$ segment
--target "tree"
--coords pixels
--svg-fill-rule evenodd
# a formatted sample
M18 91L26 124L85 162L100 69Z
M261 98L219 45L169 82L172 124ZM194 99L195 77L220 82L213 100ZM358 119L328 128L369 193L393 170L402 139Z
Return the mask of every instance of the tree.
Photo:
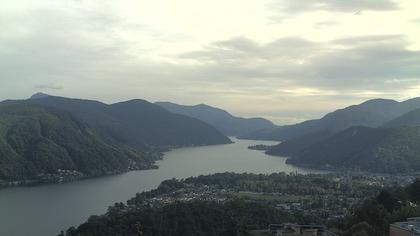
M391 192L385 189L381 191L377 198L378 203L382 204L387 210L387 211L391 213L399 206L398 201L393 195Z
M353 218L350 222L350 225L355 225L362 222L366 222L374 229L374 233L369 235L383 235L388 230L390 215L386 208L381 204L380 204L375 200L369 200L365 202L361 206L357 208L353 214Z
M344 235L345 236L368 236L373 235L374 230L371 225L370 225L366 222L364 221L362 222L352 226Z
M415 201L416 202L420 202L420 180L419 178L415 178L417 179L407 188L407 192L409 193L411 200Z

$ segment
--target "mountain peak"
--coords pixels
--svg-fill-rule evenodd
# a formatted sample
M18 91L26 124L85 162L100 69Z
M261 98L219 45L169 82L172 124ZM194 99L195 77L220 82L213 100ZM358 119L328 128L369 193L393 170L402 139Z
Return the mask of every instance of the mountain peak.
M40 92L34 94L29 98L32 99L38 99L43 98L51 96L50 95Z
M195 107L198 108L211 109L217 109L214 107L210 106L206 104L200 103L202 104L198 104L191 107ZM221 110L223 109L218 109Z
M359 105L386 105L392 103L398 103L397 101L390 99L385 99L380 98L376 99L372 99L364 102Z
M173 103L167 102L157 102L157 104L170 112L188 116L198 119L213 126L226 135L231 136L243 136L249 133L259 130L271 128L276 127L272 122L262 118L257 119L253 118L245 118L233 116L233 115L222 109L208 105L203 103L195 105L181 105Z

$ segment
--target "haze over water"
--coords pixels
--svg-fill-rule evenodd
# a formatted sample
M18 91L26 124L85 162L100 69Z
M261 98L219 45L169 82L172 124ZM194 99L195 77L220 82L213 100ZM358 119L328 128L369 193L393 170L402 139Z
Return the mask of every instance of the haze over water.
M162 180L173 178L183 178L200 175L224 172L249 173L265 173L284 172L313 173L317 171L298 168L285 163L286 158L269 156L260 151L246 149L250 145L260 144L273 145L277 142L244 140L233 139L235 144L177 149L167 153L162 161L158 161L159 169L129 172L121 175L98 178L63 184L57 184L32 187L21 187L4 189L0 190L0 235L17 236L43 236L56 235L61 231L73 226L77 226L86 220L91 215L105 213L107 207L117 202L125 202L139 192L149 190L157 187Z

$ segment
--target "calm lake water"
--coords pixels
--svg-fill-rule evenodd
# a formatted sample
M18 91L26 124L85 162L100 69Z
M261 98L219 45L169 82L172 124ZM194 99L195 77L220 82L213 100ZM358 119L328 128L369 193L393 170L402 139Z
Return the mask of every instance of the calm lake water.
M72 226L76 226L87 220L90 215L106 213L107 207L116 202L125 202L139 192L149 190L157 187L162 180L173 178L181 178L221 172L254 173L263 173L286 172L313 173L318 172L286 165L285 158L269 156L260 151L248 150L249 145L261 144L272 145L276 142L244 140L233 139L235 144L177 149L167 153L162 161L158 161L159 169L153 170L135 171L120 175L86 180L63 184L46 185L33 187L21 187L0 189L0 236L52 236Z

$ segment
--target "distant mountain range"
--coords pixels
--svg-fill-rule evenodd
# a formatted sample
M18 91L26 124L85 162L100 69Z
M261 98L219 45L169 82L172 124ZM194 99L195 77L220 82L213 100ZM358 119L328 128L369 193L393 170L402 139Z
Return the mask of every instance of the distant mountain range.
M355 105L329 113L320 119L310 120L297 124L278 127L279 128L268 129L257 131L243 137L243 138L269 140L274 140L283 141L292 139L315 133L328 133L332 134L344 130L353 126L357 126L378 127L412 110L420 108L420 97L402 102L398 102L393 100L379 99L370 100L358 105Z
M208 145L231 143L231 140L209 124L190 117L172 113L158 106L143 100L132 100L109 105L96 101L51 96L44 94L36 94L27 100L9 100L0 103L0 182L5 181L48 180L62 177L58 170L64 170L82 177L99 176L107 174L123 172L132 169L144 169L153 167L153 163L161 155L155 151L169 147Z
M393 100L375 99L329 113L320 119L307 121L294 125L276 126L270 121L260 118L244 118L236 117L223 110L205 105L185 106L167 102L152 103L138 99L108 105L97 101L60 97L39 93L26 100L8 100L0 103L0 181L19 181L33 179L58 178L58 170L69 170L86 177L122 172L127 170L152 168L155 160L160 157L159 150L176 147L223 144L232 143L226 135L255 139L268 139L282 141L279 145L271 146L266 152L271 155L288 156L288 163L308 167L325 168L346 168L380 172L405 172L420 171L420 98L399 102Z
M32 104L36 104L55 108L66 111L85 122L94 128L107 140L128 145L135 148L143 148L146 146L171 146L175 147L184 146L192 146L222 144L232 143L227 137L210 125L197 119L182 115L172 113L152 103L138 99L108 105L97 101L77 99L53 96L43 96L38 94L36 97L32 97L28 102Z
M267 129L271 129L276 127L272 122L266 119L260 118L243 118L234 116L224 110L203 104L195 105L191 106L181 105L169 102L156 102L156 104L162 107L171 112L184 115L198 119L207 123L213 126L221 132L229 136L243 136L249 134L258 130Z
M264 138L273 137L278 140L286 139L283 142L270 148L267 153L272 155L289 156L288 163L304 166L321 167L326 166L367 170L381 172L420 171L420 144L420 99L416 98L402 102L398 102L391 100L376 99L330 113L318 120L313 120L290 126L277 129L270 134L266 132Z

